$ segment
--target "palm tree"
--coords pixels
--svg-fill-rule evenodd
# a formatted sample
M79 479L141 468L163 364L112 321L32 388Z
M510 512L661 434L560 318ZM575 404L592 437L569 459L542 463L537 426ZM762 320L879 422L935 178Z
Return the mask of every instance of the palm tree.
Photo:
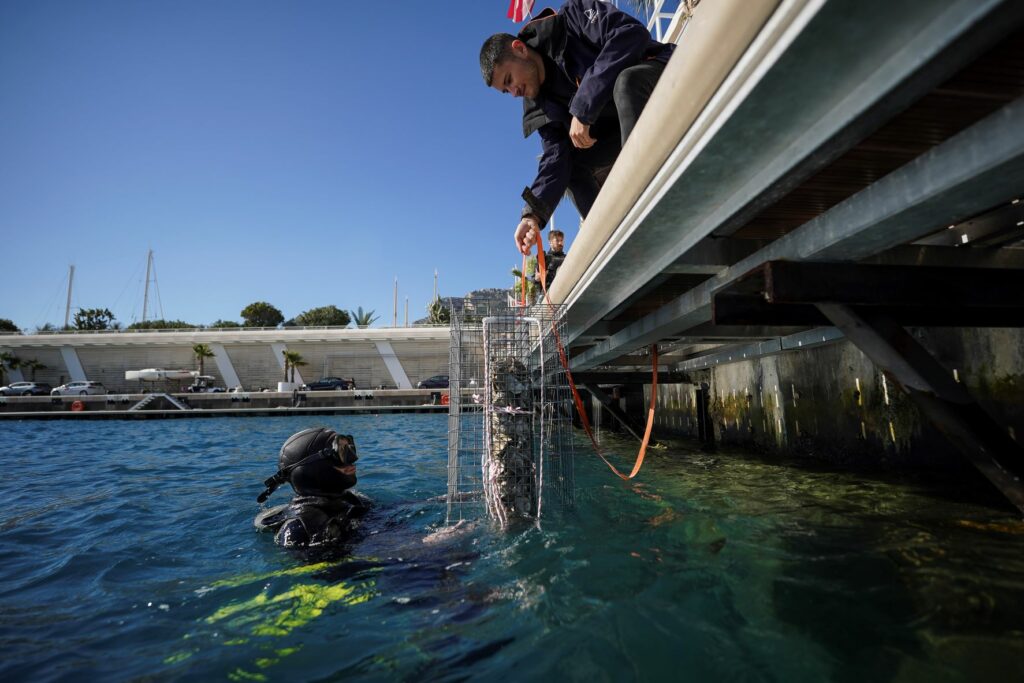
M428 320L429 324L441 326L451 324L451 313L449 308L441 298L437 297L427 306Z
M296 358L292 360L291 365L291 374L290 381L295 384L295 373L297 367L306 366L310 364L302 359L301 355L296 354Z
M36 371L48 368L36 359L29 359L31 360L22 361L21 366L30 369L30 381L35 381L36 377Z
M199 364L199 375L204 375L204 371L205 359L208 358L214 357L215 355L210 346L204 343L197 343L192 346L192 350Z
M362 328L366 328L373 324L380 317L375 315L375 310L364 312L361 306L356 310L350 312L352 318L357 327Z
M291 382L294 383L295 371L296 367L309 365L304 361L300 353L295 351L283 350L282 353L285 362L284 373L284 381L289 382L289 369L291 369Z
M528 301L532 303L538 298L538 282L535 278L537 271L537 261L536 257L530 257L526 263L526 293ZM514 268L510 271L514 278L512 292L517 301L521 297L521 292L523 273L519 268Z
M21 361L13 354L9 352L0 352L0 384L6 384L5 379L7 368L16 369L20 367Z

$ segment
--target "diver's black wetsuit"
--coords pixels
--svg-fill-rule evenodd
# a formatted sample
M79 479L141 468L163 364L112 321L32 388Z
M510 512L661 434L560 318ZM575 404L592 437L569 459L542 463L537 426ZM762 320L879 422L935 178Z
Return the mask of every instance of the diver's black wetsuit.
M357 525L356 520L365 514L371 504L367 497L352 491L346 491L339 496L295 496L290 503L271 508L259 514L253 522L259 531L276 531L275 542L286 547L300 547L321 545L335 542L349 536Z

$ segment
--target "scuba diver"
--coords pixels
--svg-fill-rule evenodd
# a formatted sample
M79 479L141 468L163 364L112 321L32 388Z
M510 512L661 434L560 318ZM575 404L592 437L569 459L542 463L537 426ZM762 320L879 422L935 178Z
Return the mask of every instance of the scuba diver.
M287 481L294 491L292 502L261 511L253 521L258 531L276 531L275 542L286 547L304 547L330 544L348 536L356 526L356 520L368 510L370 501L367 497L350 490L357 483L355 463L357 459L355 441L351 435L342 435L323 427L306 429L289 437L280 450L277 472L264 482L266 488L257 498L258 503L264 503L276 489Z

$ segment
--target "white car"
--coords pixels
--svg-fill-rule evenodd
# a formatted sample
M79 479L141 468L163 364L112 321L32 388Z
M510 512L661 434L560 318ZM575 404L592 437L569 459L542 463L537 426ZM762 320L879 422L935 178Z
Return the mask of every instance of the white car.
M21 382L14 382L7 386L0 387L0 395L7 396L45 396L50 392L51 388L49 384L40 382L29 381L27 382L23 381Z
M73 396L96 395L103 395L107 394L107 390L102 383L93 381L72 381L53 389L49 394L53 396Z

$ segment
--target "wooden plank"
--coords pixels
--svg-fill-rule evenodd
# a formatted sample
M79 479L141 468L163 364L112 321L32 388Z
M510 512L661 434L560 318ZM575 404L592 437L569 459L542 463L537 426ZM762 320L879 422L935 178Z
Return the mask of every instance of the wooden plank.
M652 376L650 372L594 371L586 371L579 373L573 373L573 379L579 385L596 385L603 384L632 385L647 385L651 383ZM693 383L689 373L678 372L658 372L658 384Z
M969 327L1024 327L1024 269L875 265L838 263L771 261L757 267L712 295L712 320L714 325L787 326L819 326L832 324L815 304L832 303L870 311L906 326Z
M831 321L811 304L771 304L758 297L715 294L712 303L712 320L717 325L792 326L808 327L832 325ZM1001 308L915 307L883 306L853 306L857 311L870 311L890 318L905 326L920 327L1024 327L1024 309Z
M827 301L847 305L938 308L949 309L953 307L989 309L995 307L1024 309L1024 269L877 265L838 263L772 261L764 265L763 280L752 276L752 282L763 281L765 299L771 303L810 304Z

